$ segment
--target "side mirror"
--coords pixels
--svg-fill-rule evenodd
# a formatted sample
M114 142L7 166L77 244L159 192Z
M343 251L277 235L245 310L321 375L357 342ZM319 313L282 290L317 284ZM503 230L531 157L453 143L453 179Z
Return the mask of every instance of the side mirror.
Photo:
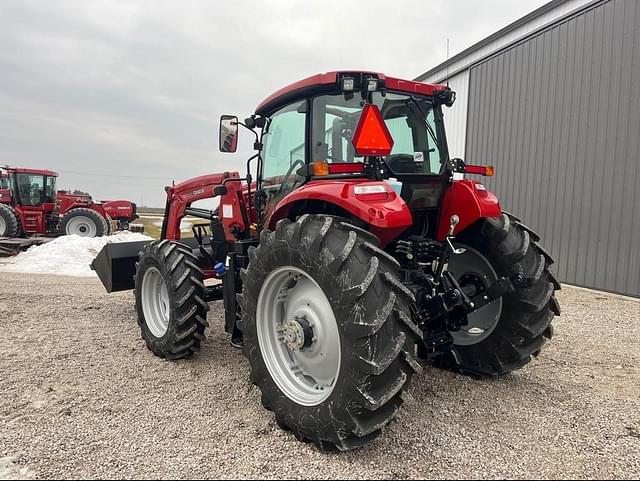
M226 153L233 153L237 151L238 135L238 119L236 116L224 115L220 119L219 142L219 151Z

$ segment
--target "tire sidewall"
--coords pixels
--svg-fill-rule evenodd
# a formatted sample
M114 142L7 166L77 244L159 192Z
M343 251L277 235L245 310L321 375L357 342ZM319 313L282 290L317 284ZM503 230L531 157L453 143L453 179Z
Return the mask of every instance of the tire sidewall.
M67 226L71 220L77 217L86 217L92 221L96 229L96 237L102 237L108 234L104 231L107 229L106 220L97 212L90 209L80 208L76 209L73 209L65 214L63 217L60 228L61 234L66 235L73 235L67 232Z
M5 231L0 233L0 237L14 237L18 235L20 231L20 225L19 220L13 209L5 204L0 204L0 216L4 220L5 226Z
M140 259L136 275L136 289L135 293L138 322L143 331L143 336L150 345L153 352L168 352L171 348L171 340L174 338L176 329L176 315L174 297L172 288L171 277L167 269L166 264L160 262L152 255L146 253ZM144 277L150 268L155 268L161 273L165 286L169 292L170 311L168 327L166 332L161 338L154 335L147 325L144 313L142 299Z

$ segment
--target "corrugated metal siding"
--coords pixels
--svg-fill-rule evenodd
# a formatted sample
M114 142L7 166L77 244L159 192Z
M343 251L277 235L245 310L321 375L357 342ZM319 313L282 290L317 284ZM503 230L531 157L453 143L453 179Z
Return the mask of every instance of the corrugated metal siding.
M640 296L640 26L640 3L636 0L610 0L505 51L471 69L466 159L474 163L490 162L497 167L497 175L486 184L498 194L505 209L513 212L542 234L543 243L557 260L555 270L564 282Z
M459 157L464 158L465 153L467 122L468 91L469 87L469 71L467 70L450 79L450 88L456 92L456 101L452 107L443 109L444 119L447 135L449 151L451 158Z

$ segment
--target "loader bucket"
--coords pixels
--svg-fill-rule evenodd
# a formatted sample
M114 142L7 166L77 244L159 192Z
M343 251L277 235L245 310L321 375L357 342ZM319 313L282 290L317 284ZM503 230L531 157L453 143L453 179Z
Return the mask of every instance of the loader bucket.
M91 264L91 268L95 271L106 289L108 293L134 289L134 279L136 267L135 265L139 257L139 253L143 248L147 244L152 241L138 241L134 242L112 243L105 246L100 252Z

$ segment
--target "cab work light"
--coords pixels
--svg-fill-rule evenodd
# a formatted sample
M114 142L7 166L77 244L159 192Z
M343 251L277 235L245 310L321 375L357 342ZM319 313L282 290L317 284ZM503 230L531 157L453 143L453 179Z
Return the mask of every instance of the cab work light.
M358 156L385 156L390 154L394 143L390 133L383 119L379 108L375 105L367 104L363 109L362 113L355 131L352 142Z
M343 92L353 92L355 87L355 79L352 77L343 77L341 81L342 83L341 87Z

